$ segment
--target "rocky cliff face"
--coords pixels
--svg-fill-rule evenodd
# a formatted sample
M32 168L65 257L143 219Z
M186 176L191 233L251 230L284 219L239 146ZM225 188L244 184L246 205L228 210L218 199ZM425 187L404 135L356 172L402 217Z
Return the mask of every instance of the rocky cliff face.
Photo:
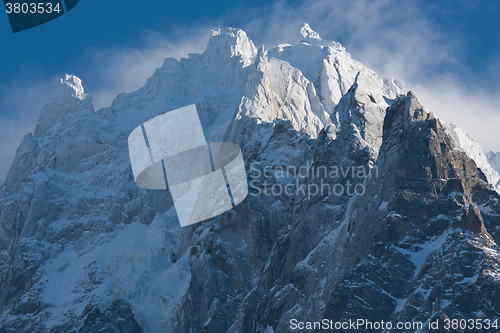
M485 176L465 153L458 149L450 127L426 112L411 92L388 108L384 123L384 140L376 166L380 168L380 177L373 177L367 180L367 193L353 203L342 239L336 246L342 252L340 264L345 275L340 276L325 308L324 317L342 320L359 317L374 321L385 320L395 322L419 321L424 323L446 316L450 318L476 318L480 316L496 318L499 310L491 291L499 287L495 274L499 260L497 248L499 215L499 196L488 184Z
M411 92L403 96L401 82L382 78L352 58L340 44L323 40L307 24L302 30L303 42L296 46L282 45L274 49L256 48L241 29L215 30L204 53L179 60L167 59L139 91L118 96L111 107L95 111L78 78L67 75L56 88L51 103L43 108L34 134L24 138L0 195L0 332L288 332L292 318L305 321L364 319L375 321L431 321L437 318L496 318L499 314L498 243L500 239L500 197L495 188L498 175L461 131L426 112ZM250 193L246 200L234 209L208 221L180 229L169 192L142 190L134 184L126 142L128 134L143 122L167 111L196 103L208 141L230 141L240 144L247 167ZM369 332L378 330L358 329L351 332Z

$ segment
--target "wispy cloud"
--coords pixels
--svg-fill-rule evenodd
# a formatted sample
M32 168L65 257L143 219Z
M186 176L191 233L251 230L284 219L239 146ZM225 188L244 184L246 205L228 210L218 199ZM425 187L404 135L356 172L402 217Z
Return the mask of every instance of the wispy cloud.
M166 36L153 31L147 31L144 36L144 42L142 47L101 49L90 48L87 53L87 59L81 70L85 79L83 83L90 83L86 90L93 98L95 110L102 107L109 106L118 94L132 92L142 87L146 81L163 62L165 58L170 57L178 59L186 57L191 53L199 53L204 51L210 32L209 28L186 29L178 36Z
M440 34L414 1L377 0L371 1L363 0L339 1L322 0L304 3L298 7L291 7L285 2L278 2L270 13L255 15L255 19L245 24L244 28L248 31L251 37L265 43L266 46L286 42L296 43L299 39L300 27L306 22L324 38L341 42L353 56L371 68L375 68L383 75L405 76L400 79L423 77L422 69L427 73L433 73L442 65L457 63L457 53L453 52L458 46L460 42L459 36L452 38Z
M491 151L500 151L499 137L498 133L500 129L500 97L492 95L480 90L467 88L461 85L454 79L443 77L425 83L425 86L421 83L417 84L413 88L422 105L442 119L449 122L455 123L470 134L474 138L478 140L482 147L484 152Z

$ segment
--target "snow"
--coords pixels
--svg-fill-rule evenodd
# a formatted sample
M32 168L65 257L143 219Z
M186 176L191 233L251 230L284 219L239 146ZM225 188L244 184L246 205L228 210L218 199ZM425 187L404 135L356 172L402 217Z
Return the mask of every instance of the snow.
M246 67L252 64L257 54L257 50L252 41L248 39L246 34L242 29L227 28L225 29L217 29L212 31L212 36L209 41L204 54L206 64L215 67L226 67L229 62L235 66L240 63L242 67Z
M499 194L500 192L500 177L498 173L492 167L489 163L487 156L484 154L479 142L464 131L455 124L451 124L453 130L453 134L456 141L469 157L474 160L478 167L482 170L486 177L488 181Z
M445 309L453 303L451 301L446 299L442 299L441 302L441 309Z
M300 32L302 36L302 43L306 43L311 45L315 45L324 46L335 48L343 51L345 50L340 43L333 41L326 41L321 38L319 34L312 29L308 23L305 23Z
M92 291L93 302L105 302L118 297L130 299L136 318L142 327L149 328L151 332L165 331L168 327L172 310L179 302L189 286L190 272L187 253L174 263L170 255L176 248L175 228L171 225L176 222L170 212L162 216L157 216L150 226L139 223L133 223L109 236L108 242L78 257L74 246L67 247L59 256L45 264L42 268L44 275L39 287L43 292L42 301L54 305L49 309L51 319L48 326L64 322L68 313L79 316L89 301L88 291Z
M405 298L403 299L396 299L397 303L397 305L395 309L395 312L398 312L402 311L406 303L407 299Z
M385 201L381 203L378 209L381 210L385 210L387 209L388 201Z
M464 277L458 284L474 284L477 280L479 276L480 275L476 274L474 276L467 278Z
M74 97L80 100L83 100L90 97L86 94L85 94L81 79L73 75L65 74L64 78L60 79L60 84L57 84L55 88L52 96L52 100L61 104L63 104L73 97Z
M430 254L435 251L441 249L442 246L446 241L452 230L448 229L439 236L435 237L430 241L422 244L415 245L422 248L416 251L411 250L407 249L398 248L398 251L404 255L413 263L415 267L415 271L414 276L416 276Z
M488 161L492 167L496 172L500 174L500 152L498 152L496 153L491 151L486 154Z
M482 214L492 215L494 216L498 216L498 215L492 208L485 205L486 204L480 204L482 205L477 205L478 209L480 210Z

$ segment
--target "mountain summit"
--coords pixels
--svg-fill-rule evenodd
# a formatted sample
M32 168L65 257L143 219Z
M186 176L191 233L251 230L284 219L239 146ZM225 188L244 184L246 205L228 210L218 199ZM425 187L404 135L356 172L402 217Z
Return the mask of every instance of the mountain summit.
M356 320L424 323L421 332L430 332L428 323L438 321L443 333L445 319L500 318L499 283L500 196L496 190L500 177L490 164L496 162L494 154L483 155L478 144L463 131L426 111L412 92L404 93L401 81L383 78L354 59L339 43L324 40L306 24L301 30L302 42L294 46L284 44L272 49L256 48L244 31L231 28L214 30L203 53L178 60L168 57L139 91L119 95L110 107L94 111L91 97L84 93L80 78L68 75L57 84L52 101L42 109L35 132L24 137L4 185L0 189L0 332L259 332L263 333L288 332L294 320L345 322ZM141 189L135 185L126 142L131 131L157 115L195 103L208 142L235 142L241 147L247 169L250 193L238 207L202 223L180 229L170 192ZM374 332L379 330L362 326L345 332Z

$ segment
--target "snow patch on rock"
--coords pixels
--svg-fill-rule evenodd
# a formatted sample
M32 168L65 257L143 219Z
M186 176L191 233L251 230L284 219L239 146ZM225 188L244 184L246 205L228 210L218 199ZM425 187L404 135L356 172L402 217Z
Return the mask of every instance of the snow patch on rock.
M472 160L474 160L478 167L482 170L486 177L489 183L500 193L500 177L498 173L490 164L487 157L484 153L478 141L470 136L469 134L460 128L455 124L451 124L453 130L453 134L456 141Z
M486 154L487 159L489 163L496 172L500 174L500 152L495 152L491 151Z

